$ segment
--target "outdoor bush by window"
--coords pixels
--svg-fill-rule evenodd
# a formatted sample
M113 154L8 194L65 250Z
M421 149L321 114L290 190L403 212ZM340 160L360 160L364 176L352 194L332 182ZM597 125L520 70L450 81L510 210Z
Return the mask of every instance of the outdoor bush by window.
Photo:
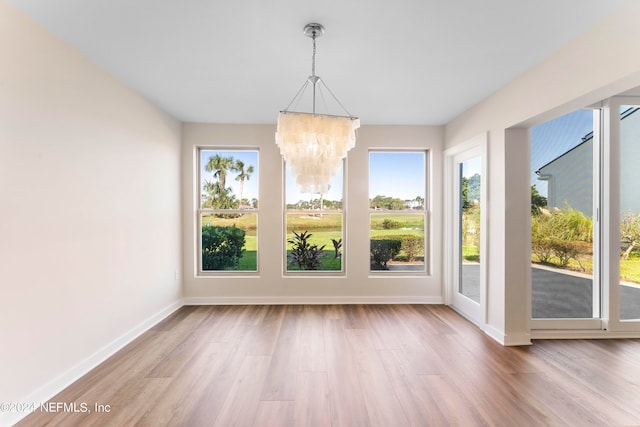
M199 202L198 216L200 232L199 240L200 254L199 271L203 273L214 271L257 271L258 262L257 243L257 223L259 206L257 178L258 174L258 150L213 149L201 148L198 152L199 178Z

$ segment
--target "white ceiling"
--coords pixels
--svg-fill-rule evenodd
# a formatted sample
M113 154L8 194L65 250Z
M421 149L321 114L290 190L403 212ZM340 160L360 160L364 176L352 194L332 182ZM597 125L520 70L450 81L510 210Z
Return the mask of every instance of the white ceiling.
M445 124L621 7L626 0L323 0L72 0L9 0L27 14L163 109L182 121L229 123L275 123L278 111L286 107L311 71L311 40L302 34L302 28L310 21L325 25L326 34L318 40L317 72L345 107L365 124Z

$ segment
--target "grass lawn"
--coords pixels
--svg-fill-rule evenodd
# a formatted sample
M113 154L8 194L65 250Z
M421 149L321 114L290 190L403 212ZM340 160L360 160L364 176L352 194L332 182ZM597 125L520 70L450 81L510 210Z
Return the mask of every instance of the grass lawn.
M255 236L257 225L257 216L253 213L246 214L243 214L235 218L220 218L213 215L203 215L202 220L202 225L218 226L227 227L235 226L246 231L248 234L251 230Z
M462 250L462 257L464 260L471 261L475 261L475 262L479 261L479 247L475 246L463 245Z
M324 214L309 212L310 213L298 214L288 213L286 226L287 228L287 233L291 233L291 231L301 232L306 231L315 232L322 229L327 229L340 230L342 227L342 214Z
M257 271L257 239L255 235L255 229L253 235L245 234L245 244L243 248L245 250L242 256L239 261L238 265L230 270L235 271Z
M324 256L321 259L320 267L316 271L340 271L342 266L341 258L334 258L335 250L323 250L322 252ZM301 271L296 265L288 266L287 264L287 271ZM289 251L287 251L287 263L288 259Z
M640 284L640 253L632 253L628 260L621 260L620 265L620 272L621 280L627 281Z
M387 219L399 223L400 228L411 229L417 229L419 230L424 229L424 216L419 214L404 214L372 213L370 217L370 227L372 230L384 230L383 223L385 219ZM390 232L395 230L386 230ZM407 231L406 229L401 231Z

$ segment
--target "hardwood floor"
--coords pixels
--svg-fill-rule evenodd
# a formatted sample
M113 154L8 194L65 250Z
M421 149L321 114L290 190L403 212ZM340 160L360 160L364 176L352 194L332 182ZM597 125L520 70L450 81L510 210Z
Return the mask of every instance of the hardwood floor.
M502 347L447 307L434 305L307 305L303 306L186 306L167 318L51 400L80 406L84 403L91 412L35 412L20 422L18 426L233 426L439 426L444 425L535 426L544 425L597 426L640 425L640 340L608 340L536 341L532 347ZM95 404L103 405L104 412L95 412Z

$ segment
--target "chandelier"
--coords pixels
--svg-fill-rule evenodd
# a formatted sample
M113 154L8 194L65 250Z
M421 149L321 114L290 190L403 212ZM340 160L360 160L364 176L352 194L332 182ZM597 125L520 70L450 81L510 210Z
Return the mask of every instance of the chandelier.
M316 39L324 34L324 27L316 23L310 23L304 27L304 34L312 39L313 46L312 57L312 72L291 102L279 115L275 137L276 142L286 163L290 168L302 193L327 193L329 189L329 181L338 173L342 160L347 157L347 152L355 146L356 131L360 126L360 120L348 112L322 80L315 72ZM347 115L316 114L316 94L323 96L322 90L326 90ZM305 91L310 85L312 89L312 112L289 111L289 108L300 101Z

